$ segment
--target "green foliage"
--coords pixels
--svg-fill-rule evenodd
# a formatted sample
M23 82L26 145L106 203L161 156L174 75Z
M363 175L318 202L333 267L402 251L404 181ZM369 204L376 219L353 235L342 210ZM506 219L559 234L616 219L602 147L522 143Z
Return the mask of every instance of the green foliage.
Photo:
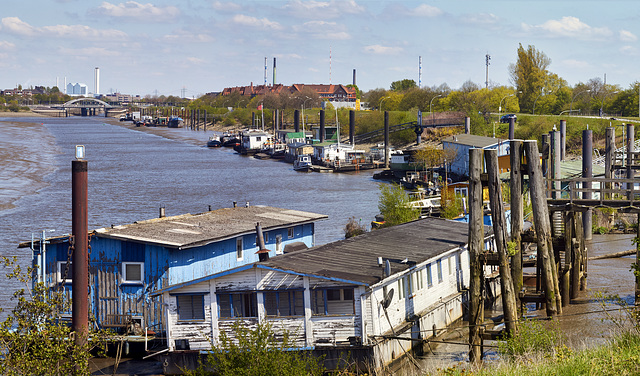
M447 219L452 219L457 217L461 215L463 210L462 201L462 195L456 195L445 186L441 192L441 200L440 217Z
M392 226L418 219L420 214L420 209L409 206L409 197L400 184L379 184L380 192L378 207L384 218L385 223L385 227Z
M345 238L349 238L364 234L367 230L366 225L361 223L361 218L359 222L352 215L349 219L344 229L345 234Z
M531 45L525 50L520 43L517 53L517 62L510 65L510 73L512 82L516 85L518 92L518 97L522 111L529 113L532 111L533 105L535 100L544 88L549 75L547 68L552 61L542 52L537 50Z
M404 80L396 81L392 82L390 86L390 90L393 91L404 91L413 88L417 87L415 80L411 79L402 79Z
M33 270L23 270L19 265L16 258L2 257L2 266L6 271L6 278L17 280L26 286L13 294L13 300L17 303L5 321L0 324L0 374L8 376L29 375L90 375L88 361L90 357L90 350L97 344L101 343L102 333L90 333L88 341L84 344L75 344L74 335L70 327L61 318L60 312L67 309L69 304L61 292L46 288L41 282L31 287L31 277Z
M561 333L555 321L549 324L551 328L547 328L541 321L531 320L523 320L518 328L518 332L514 335L506 338L498 344L500 353L511 359L516 359L527 358L532 359L542 354L548 354L552 353L560 348L562 343L565 338Z
M195 371L187 371L186 375L253 376L272 376L322 375L325 371L321 363L322 359L318 359L302 353L288 350L296 346L287 331L279 340L269 324L265 322L258 324L256 328L252 330L247 323L239 320L232 325L233 338L221 331L218 345L212 343L212 350L208 355L205 362Z

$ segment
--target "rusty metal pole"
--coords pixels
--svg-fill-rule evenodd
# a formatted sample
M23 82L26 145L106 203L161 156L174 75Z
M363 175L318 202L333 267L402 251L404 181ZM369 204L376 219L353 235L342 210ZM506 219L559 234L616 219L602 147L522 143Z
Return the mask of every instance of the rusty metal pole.
M88 164L86 160L74 160L72 163L72 233L74 241L74 246L72 258L72 290L73 294L72 305L72 328L75 333L75 343L82 346L86 341L88 334L88 305L89 301L88 292L88 191Z

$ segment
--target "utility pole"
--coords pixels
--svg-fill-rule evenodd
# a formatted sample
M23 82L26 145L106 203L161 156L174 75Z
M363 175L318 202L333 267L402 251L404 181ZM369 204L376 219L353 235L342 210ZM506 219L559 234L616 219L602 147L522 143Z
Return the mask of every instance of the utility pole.
M485 86L488 90L489 76L489 68L491 57L489 54L486 54L485 59L486 57L486 77Z

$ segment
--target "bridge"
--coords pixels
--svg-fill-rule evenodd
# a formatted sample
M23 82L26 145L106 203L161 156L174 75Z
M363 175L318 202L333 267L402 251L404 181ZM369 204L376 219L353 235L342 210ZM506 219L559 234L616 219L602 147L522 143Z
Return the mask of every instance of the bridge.
M109 116L109 112L122 112L124 107L115 106L96 98L78 98L69 101L61 105L52 105L50 108L55 110L64 111L65 116L69 116L69 111L80 110L81 116L94 116L102 110L107 118Z

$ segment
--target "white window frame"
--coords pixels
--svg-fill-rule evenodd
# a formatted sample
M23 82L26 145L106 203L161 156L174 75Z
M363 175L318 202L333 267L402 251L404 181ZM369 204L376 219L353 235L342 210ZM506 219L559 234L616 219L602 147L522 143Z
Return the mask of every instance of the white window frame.
M289 227L288 230L288 235L287 233L288 239L292 239L296 236L295 235L294 227Z
M57 279L59 283L72 283L72 278L67 278L64 280L62 280L63 272L65 265L66 267L67 261L58 261L57 264ZM71 271L73 277L73 262L69 261L69 268Z
M145 276L144 275L144 262L122 262L121 278L123 284L143 284ZM127 278L126 270L128 265L136 265L140 266L140 279L138 280L131 280Z
M276 240L275 238L276 246L276 254L283 254L282 237L282 235L276 235Z
M244 254L243 249L243 239L242 237L238 237L237 239L236 237L236 257L237 261L242 261L243 259Z

